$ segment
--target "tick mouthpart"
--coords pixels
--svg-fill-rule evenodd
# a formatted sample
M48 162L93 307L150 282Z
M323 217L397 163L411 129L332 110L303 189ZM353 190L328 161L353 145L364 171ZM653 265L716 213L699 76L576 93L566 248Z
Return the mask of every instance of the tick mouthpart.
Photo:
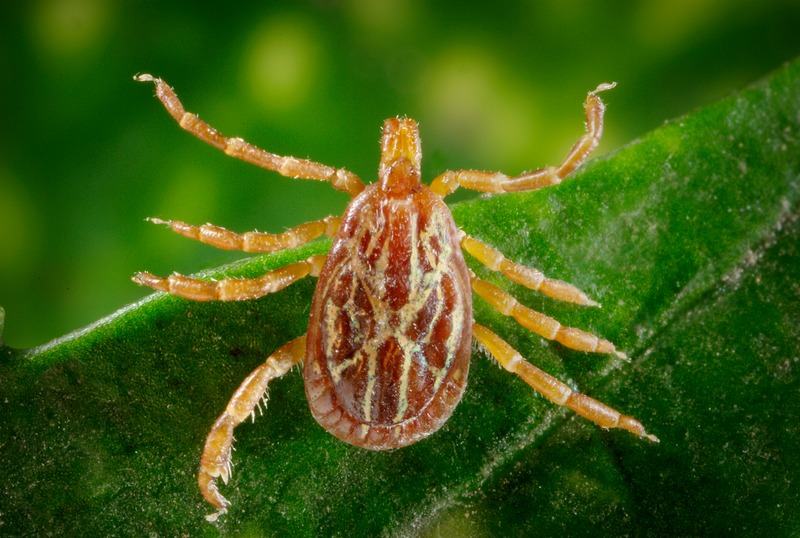
M381 158L379 172L379 177L382 189L388 193L395 194L402 194L411 192L420 184L421 166L421 146L417 122L409 118L396 117L388 119L384 122L381 146Z

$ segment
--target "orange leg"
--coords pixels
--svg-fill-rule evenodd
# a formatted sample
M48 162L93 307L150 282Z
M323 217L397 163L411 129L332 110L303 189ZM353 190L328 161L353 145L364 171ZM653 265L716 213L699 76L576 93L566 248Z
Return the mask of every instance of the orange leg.
M281 290L300 279L309 276L318 276L326 258L325 254L311 257L304 261L293 263L270 272L260 277L250 279L230 278L217 281L211 280L204 280L185 276L175 273L165 278L157 276L147 272L142 272L135 274L132 280L138 284L142 285L177 296L196 301L237 301L255 299Z
M623 359L628 359L624 353L617 351L613 343L589 333L575 328L562 326L560 322L541 313L528 308L521 304L512 296L496 286L473 275L472 280L472 286L475 293L486 301L495 309L504 315L513 317L519 324L531 331L549 340L556 340L568 348L580 351L613 354Z
M273 154L250 144L242 139L226 137L194 114L186 111L173 89L162 80L146 73L133 77L137 81L154 83L156 87L156 95L170 114L181 127L198 138L234 157L291 178L324 181L330 182L334 188L355 196L364 189L364 184L357 175L343 168L338 169L309 160Z
M242 234L238 234L221 227L210 224L195 226L178 221L149 218L150 222L167 225L175 232L181 235L221 249L230 250L236 250L251 253L267 253L299 246L324 235L333 237L338 229L341 219L329 216L323 219L306 223L279 234L273 234L253 231Z
M597 94L613 88L616 83L603 83L587 95L584 106L586 115L586 132L572 148L561 165L524 173L518 176L510 177L503 173L472 170L464 170L446 171L434 179L430 188L442 196L450 194L460 186L477 191L496 193L535 190L559 183L583 163L598 144L602 134L603 126L604 105Z
M503 254L489 245L465 234L461 241L462 248L484 265L494 271L498 271L513 281L535 291L558 300L586 306L601 306L596 302L590 299L583 291L568 283L548 278L539 270L521 265L506 259Z
M267 387L270 381L285 375L294 365L303 361L306 349L306 336L304 335L289 342L276 351L261 365L250 374L234 393L225 410L215 423L207 437L201 459L198 477L198 484L203 497L219 511L206 517L212 522L227 511L230 502L219 493L216 479L221 478L226 485L231 475L231 456L234 428L249 416L255 419L255 410L262 401L266 404Z
M569 386L526 361L516 350L489 329L478 324L473 324L473 333L475 338L497 361L506 370L515 374L543 396L555 404L568 407L578 414L603 428L621 428L653 442L659 442L657 437L647 432L641 423L634 418L620 413L614 409L599 401L572 390Z

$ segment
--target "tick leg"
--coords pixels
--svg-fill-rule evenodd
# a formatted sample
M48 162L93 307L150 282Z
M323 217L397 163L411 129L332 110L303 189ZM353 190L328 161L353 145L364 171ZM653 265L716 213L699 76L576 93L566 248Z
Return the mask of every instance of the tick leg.
M576 287L563 281L548 278L539 270L521 265L509 260L500 252L489 245L478 240L464 233L461 243L463 249L492 271L498 271L511 280L528 288L558 300L586 306L600 306L598 302L593 301L582 291Z
M252 253L266 253L296 247L309 242L323 235L333 237L338 229L341 219L337 217L330 216L323 219L306 223L278 234L273 234L253 231L239 234L211 224L196 226L179 221L150 218L150 222L167 225L175 232L181 235L221 249L242 251Z
M269 382L286 374L292 366L303 361L306 349L306 336L304 335L289 342L276 351L261 365L254 370L237 389L221 416L216 421L207 437L201 458L198 476L198 484L203 497L219 511L206 517L212 522L227 511L230 502L219 493L216 479L221 478L226 485L231 475L231 454L234 428L249 416L255 419L255 410L263 400L266 406L267 389Z
M136 273L132 279L135 283L187 299L198 301L237 301L255 299L281 290L293 283L307 276L318 276L326 258L326 255L317 255L300 262L290 264L255 278L231 278L219 280L204 280L175 273L165 278L146 272Z
M476 323L473 327L473 333L477 342L487 350L503 368L518 376L531 387L553 403L570 408L578 414L603 428L621 428L653 442L659 442L657 437L647 432L641 423L634 418L621 413L601 402L573 390L566 384L526 361L516 350L489 329Z
M477 191L497 193L534 190L557 184L582 164L598 144L602 134L603 126L604 105L597 93L614 88L615 83L603 83L587 95L584 105L586 116L586 132L572 148L562 163L556 167L549 167L511 177L500 172L492 172L473 170L462 170L446 171L434 179L430 188L442 196L448 196L460 186Z
M627 361L627 356L616 349L613 343L587 332L575 328L562 326L557 320L529 308L519 303L517 299L491 283L473 276L472 281L472 287L476 294L485 300L496 310L504 315L513 317L518 323L527 329L549 340L555 340L567 347L578 351L613 354Z
M330 182L334 188L355 196L364 189L364 184L357 175L343 168L338 169L309 160L277 155L254 146L240 138L226 137L194 114L186 111L173 89L162 80L147 74L135 75L134 80L142 82L153 82L156 87L156 95L170 114L181 127L203 141L234 157L291 178L324 181Z

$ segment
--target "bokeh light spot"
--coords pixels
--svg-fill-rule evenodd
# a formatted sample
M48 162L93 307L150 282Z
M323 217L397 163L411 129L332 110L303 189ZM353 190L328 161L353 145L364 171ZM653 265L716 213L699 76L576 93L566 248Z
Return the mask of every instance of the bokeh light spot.
M305 19L287 16L273 19L259 25L246 45L243 74L245 85L252 99L267 111L278 111L296 107L307 99L317 81L320 62L320 46L315 31Z
M380 1L370 0L348 0L346 6L348 14L362 32L367 32L372 38L390 38L400 32L409 32L413 27L413 20L416 15L417 7L416 2L409 0L384 0Z
M170 176L159 201L159 214L150 216L164 218L185 220L194 224L201 224L211 219L218 204L217 202L218 186L215 180L199 164L191 163L191 158L186 161L179 162Z
M650 0L641 4L636 15L636 29L642 42L658 49L670 50L711 26L719 22L720 13L724 12L723 5L741 3L729 0L674 0L667 2L656 0Z
M536 101L529 90L512 77L505 75L499 67L500 63L487 52L488 47L457 46L449 49L432 60L423 76L419 94L428 130L453 151L474 157L476 161L492 159L508 162L518 161L525 155L529 140L535 139L534 127L534 111L531 104Z
M88 52L104 38L108 30L111 11L106 0L46 0L38 4L33 14L34 37L38 45L48 55L60 58L75 57Z
M22 276L37 262L36 254L41 246L41 226L35 208L23 186L11 176L9 172L0 167L0 277L5 281Z

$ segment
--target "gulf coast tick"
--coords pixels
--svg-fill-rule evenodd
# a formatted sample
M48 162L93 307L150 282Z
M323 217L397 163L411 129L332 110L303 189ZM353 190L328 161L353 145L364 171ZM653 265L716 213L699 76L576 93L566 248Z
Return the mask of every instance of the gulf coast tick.
M157 97L183 129L234 157L292 178L324 181L353 196L342 218L331 216L276 234L253 232L239 234L211 224L196 226L177 221L151 220L166 225L179 234L219 248L262 254L295 247L326 235L334 239L328 255L313 256L252 279L204 280L176 274L164 278L145 272L134 275L134 282L194 301L235 301L255 299L278 291L307 276L318 276L307 333L277 349L243 381L207 436L197 477L202 496L218 510L207 518L212 521L227 511L230 503L219 492L216 480L229 481L234 428L253 413L264 397L269 383L302 362L306 396L312 415L323 428L346 443L373 450L393 449L414 443L438 430L452 414L466 387L473 339L505 368L555 404L565 406L603 428L619 428L656 442L639 421L579 392L528 362L498 335L473 320L472 292L535 334L576 350L625 356L608 341L527 308L502 289L470 273L461 250L510 280L558 300L586 306L600 306L572 284L546 277L541 271L513 262L497 250L458 229L443 198L461 187L488 193L527 191L556 185L582 164L598 143L602 133L604 106L598 94L615 86L601 83L585 100L586 130L561 164L511 177L499 172L456 170L443 172L428 186L421 183L421 148L417 123L410 118L391 118L384 121L378 181L366 186L354 173L311 161L276 155L236 138L225 137L193 113L186 112L172 88L160 79L144 74L134 79L154 83Z

